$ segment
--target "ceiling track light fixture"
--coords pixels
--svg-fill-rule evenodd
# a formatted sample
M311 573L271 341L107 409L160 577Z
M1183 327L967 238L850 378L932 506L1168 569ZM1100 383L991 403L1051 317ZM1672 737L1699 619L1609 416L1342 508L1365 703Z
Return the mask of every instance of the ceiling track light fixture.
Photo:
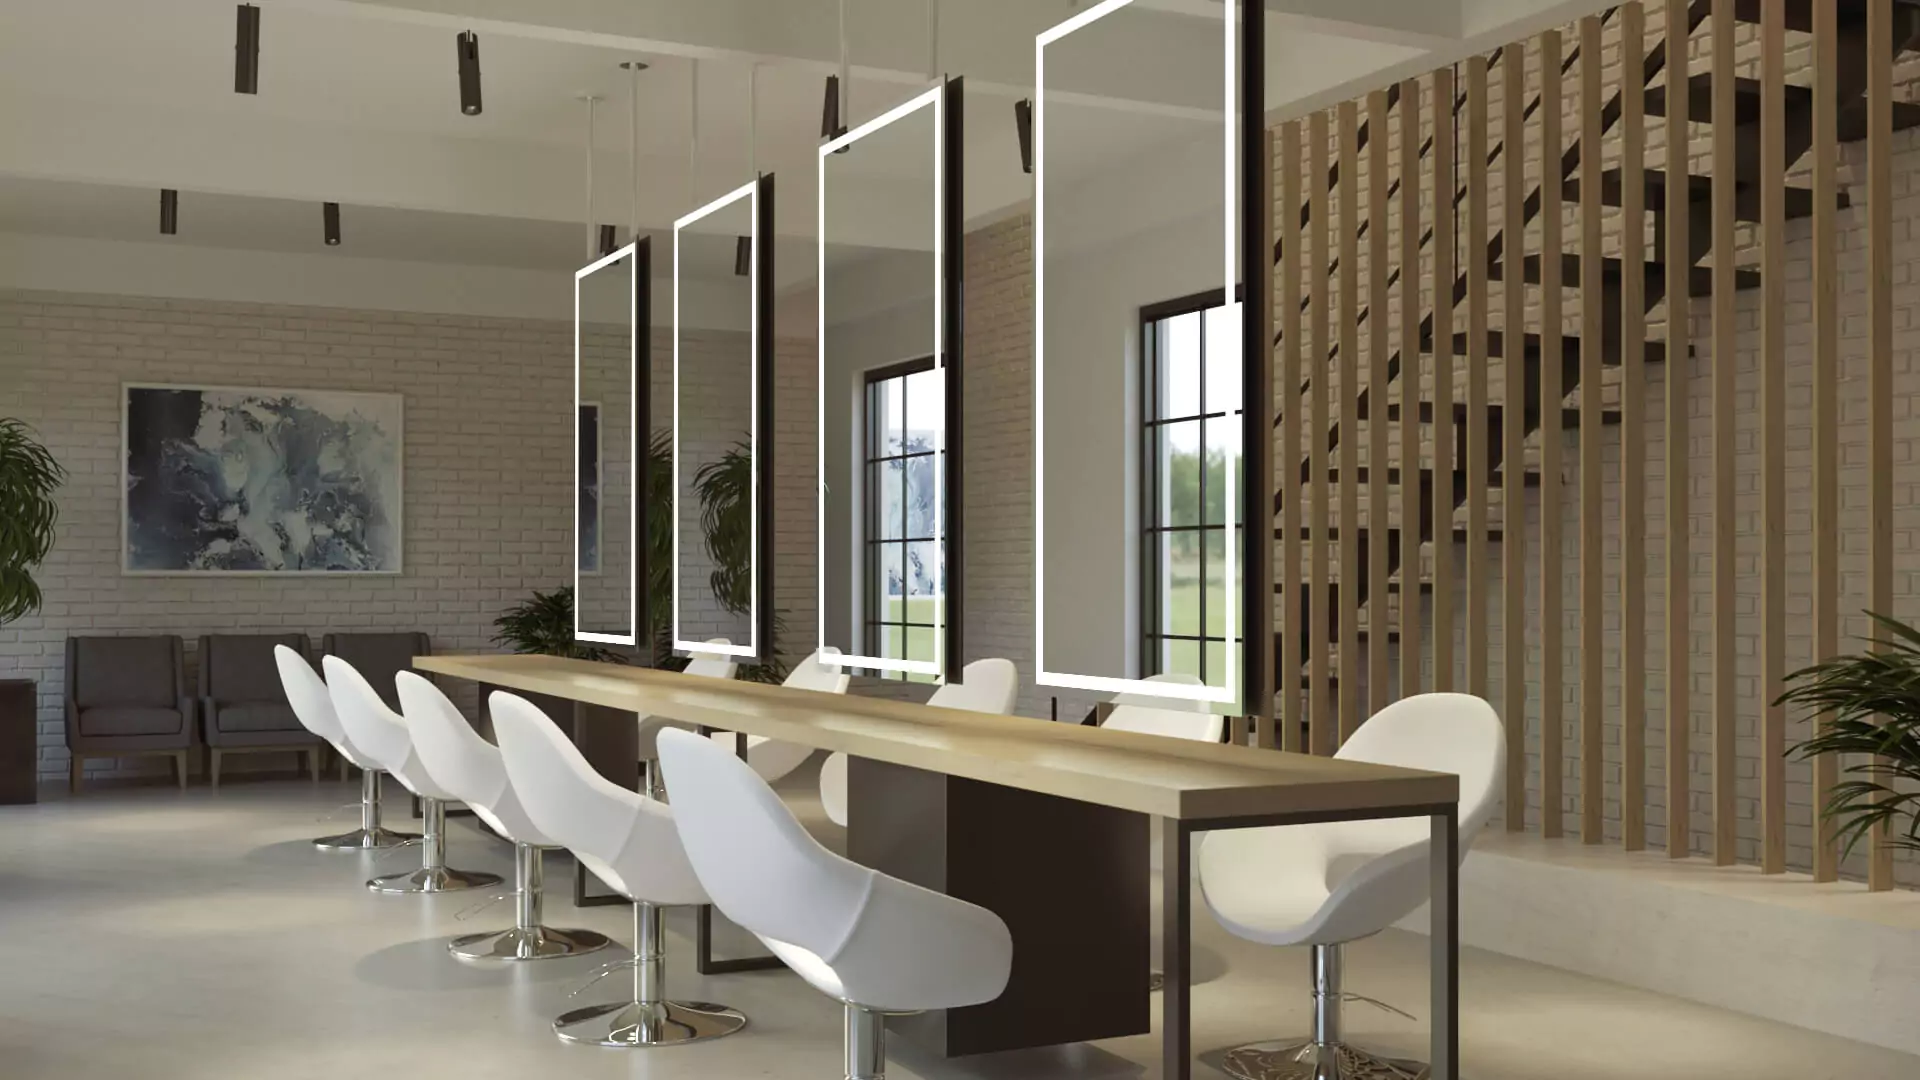
M611 224L601 224L598 228L598 254L603 257L611 254L621 246L618 241L616 225Z
M822 138L830 140L846 134L851 113L850 58L847 29L847 0L839 0L838 11L840 71L838 75L829 75L826 84L826 100L823 107ZM851 148L851 143L838 148L834 153L847 153Z
M481 72L477 36L471 30L461 32L456 39L458 63L458 77L461 113L469 116L480 115L482 110Z
M642 234L640 222L641 216L639 170L641 122L639 95L640 74L650 68L647 63L636 58L620 62L619 67L628 73L630 92L629 168L630 204L630 238L636 245Z
M252 4L240 4L237 9L237 24L235 50L235 93L257 94L260 38L260 9Z
M840 109L839 78L835 75L828 75L826 81L820 136L824 140L830 140L844 134L847 130L841 120Z
M174 189L162 189L160 201L160 234L171 236L177 234L178 216L178 192Z
M1030 175L1034 172L1033 149L1033 101L1029 99L1021 99L1014 103L1016 126L1023 172Z
M323 232L325 244L329 246L339 246L341 242L340 205L336 202L324 202L323 207Z

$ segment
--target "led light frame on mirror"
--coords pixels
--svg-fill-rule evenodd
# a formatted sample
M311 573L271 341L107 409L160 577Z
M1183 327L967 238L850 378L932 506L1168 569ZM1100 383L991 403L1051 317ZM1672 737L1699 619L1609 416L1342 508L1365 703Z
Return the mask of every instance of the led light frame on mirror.
M622 635L581 631L580 625L581 603L579 553L580 528L579 511L580 466L579 461L581 386L581 283L592 274L630 258L628 301L629 355L629 471L638 477L638 405L639 395L638 346L641 329L636 325L639 289L635 243L630 243L574 272L574 290L573 497L572 559L574 570L574 598L573 627L575 640L589 643L634 646L638 640L638 553L643 540L638 537L638 503L644 495L634 482L635 491L629 498L628 564L629 620L630 634ZM603 446L608 413L601 408L598 437ZM608 563L603 543L600 548L600 574L606 574ZM600 520L604 522L604 500ZM596 525L604 535L603 525Z
M829 649L827 626L827 490L826 415L827 383L826 163L833 154L929 106L934 114L933 160L935 181L934 236L934 374L944 380L947 367L947 342L945 338L945 295L946 287L944 225L947 195L944 168L945 112L944 85L938 85L818 147L817 215L818 301L817 354L817 457L821 488L817 516L818 646ZM934 661L920 661L859 655L835 650L833 664L838 667L944 677L948 606L945 592L947 554L945 511L947 452L946 416L943 410L936 429L933 505L933 541L940 556L936 561L935 580Z
M1105 693L1132 693L1233 705L1242 697L1236 678L1236 649L1224 648L1223 686L1168 683L1137 679L1085 675L1047 670L1045 655L1045 320L1045 215L1046 47L1136 2L1132 0L1106 0L1036 35L1033 121L1034 195L1033 254L1034 262L1035 594L1035 676L1038 685ZM1237 143L1236 114L1237 91L1236 3L1226 0L1222 5L1224 70L1223 87L1223 296L1229 298L1227 324L1238 330L1241 324L1238 279L1236 252ZM1223 580L1230 593L1235 587L1236 471L1234 454L1225 455L1225 499ZM1231 601L1224 606L1222 639L1231 643L1238 628Z
M760 325L760 291L767 286L759 272L760 220L759 180L755 179L674 221L673 281L673 366L672 455L673 504L672 557L673 605L672 616L672 648L678 652L726 655L751 659L759 656L760 556L761 495L760 484L760 370L758 365ZM681 325L681 234L685 228L744 199L749 200L752 219L750 238L755 258L752 278L749 356L753 358L750 397L749 453L754 462L750 495L750 597L748 615L750 626L748 643L723 645L687 639L681 632L681 581L680 500L682 496L680 421Z

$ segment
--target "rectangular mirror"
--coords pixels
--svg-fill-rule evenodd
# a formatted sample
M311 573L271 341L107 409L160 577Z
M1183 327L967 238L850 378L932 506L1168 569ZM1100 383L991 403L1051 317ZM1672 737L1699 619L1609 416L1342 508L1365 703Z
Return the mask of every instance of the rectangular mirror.
M1236 3L1164 4L1107 0L1037 37L1034 125L1036 640L1038 680L1042 685L1107 693L1130 692L1221 703L1238 701L1241 663L1240 318L1235 298L1238 266ZM1098 91L1122 83L1129 99L1152 106L1123 112L1102 106Z
M676 221L674 242L672 646L676 651L726 654L751 660L770 658L769 541L770 390L762 386L770 363L771 331L763 301L772 259L762 243L762 214L770 209L770 177L734 190ZM718 330L690 326L691 305L697 300Z
M645 331L640 300L646 275L632 244L575 272L575 469L573 474L575 555L575 638L588 643L635 645L639 600L639 559L634 539L640 529L636 466L641 430L637 422L646 392L642 383Z
M958 139L955 133L960 86L957 80L929 90L822 146L819 153L819 596L818 644L857 671L930 682L944 678L959 650L957 590L953 585L957 534L951 527L959 501L951 467L957 458L959 348L957 277L948 260L957 253Z

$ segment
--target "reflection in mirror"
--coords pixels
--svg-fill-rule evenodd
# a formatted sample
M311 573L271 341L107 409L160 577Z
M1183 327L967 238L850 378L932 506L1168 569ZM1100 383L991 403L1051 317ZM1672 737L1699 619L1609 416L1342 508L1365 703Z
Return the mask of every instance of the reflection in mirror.
M1238 245L1233 4L1165 5L1109 0L1038 37L1035 117L1036 621L1040 684L1105 692L1136 692L1232 703L1239 690L1239 443L1241 363L1235 287ZM1114 86L1124 79L1126 97L1154 106L1120 113L1079 90L1086 85ZM1139 681L1162 672L1197 676L1202 685Z
M673 427L673 649L753 657L760 653L757 635L760 492L756 464L755 413L758 404L755 353L759 336L753 273L702 278L700 287L713 305L738 315L734 325L754 328L751 333L691 329L681 319L682 290L693 281L695 253L720 247L731 252L741 237L757 245L755 184L748 184L679 220L675 230L675 279ZM749 257L747 269L753 270L758 260Z
M820 161L820 551L820 646L839 651L848 667L889 677L934 682L944 670L946 607L946 371L942 335L942 91L936 88L821 148ZM883 214L866 194L877 176L889 179L896 189Z
M635 417L639 339L635 322L637 301L634 251L629 246L577 272L575 287L575 547L576 551L575 636L584 641L631 646L636 634L635 485Z

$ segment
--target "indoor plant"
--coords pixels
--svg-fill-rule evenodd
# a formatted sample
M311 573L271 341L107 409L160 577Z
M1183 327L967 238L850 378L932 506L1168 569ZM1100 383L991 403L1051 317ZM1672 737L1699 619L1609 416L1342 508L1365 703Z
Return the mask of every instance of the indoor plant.
M738 443L717 460L705 464L695 473L694 486L700 502L704 546L715 567L710 573L710 587L728 613L745 616L751 611L753 564L753 461L749 447ZM786 676L785 666L776 655L764 662L739 665L738 678L774 684ZM773 630L776 637L784 630L784 623L776 611Z
M1845 779L1835 785L1822 812L1849 853L1876 825L1885 822L1893 845L1920 852L1920 631L1889 617L1869 612L1879 631L1870 651L1833 658L1789 675L1779 702L1804 707L1819 718L1816 734L1791 749L1803 758L1836 754Z
M21 419L0 418L0 627L38 611L43 595L32 574L53 548L59 507L53 496L64 479L64 470ZM30 679L0 679L0 802L33 802L36 778L36 690Z

